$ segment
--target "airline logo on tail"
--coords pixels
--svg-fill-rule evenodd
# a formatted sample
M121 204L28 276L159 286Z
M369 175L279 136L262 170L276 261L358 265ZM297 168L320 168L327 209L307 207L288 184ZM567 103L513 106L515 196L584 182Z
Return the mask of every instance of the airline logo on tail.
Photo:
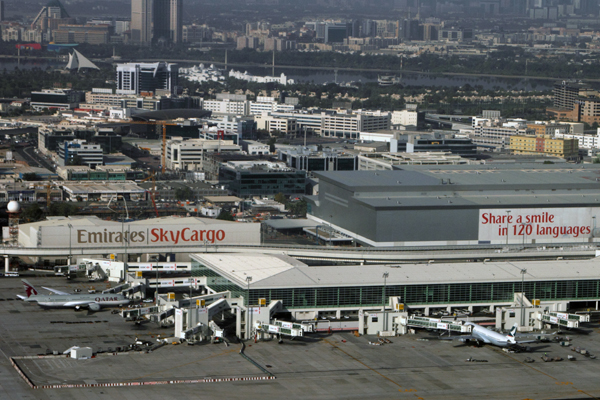
M511 329L508 335L509 338L514 338L517 330L518 325L516 322L513 327Z
M26 280L22 280L26 294L27 299L28 298L33 295L38 295L38 293L36 289L27 281Z

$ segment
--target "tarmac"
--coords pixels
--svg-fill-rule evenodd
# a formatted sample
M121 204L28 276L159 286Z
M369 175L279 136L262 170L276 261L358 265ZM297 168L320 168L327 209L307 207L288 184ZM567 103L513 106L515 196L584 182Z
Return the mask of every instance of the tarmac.
M233 340L228 344L167 345L153 351L115 353L115 348L131 345L136 338L156 342L158 337L172 336L174 330L159 328L151 323L138 327L107 310L94 313L69 309L42 309L35 304L22 302L14 296L24 292L19 278L2 278L0 285L0 399L165 399L198 397L208 399L371 399L581 399L600 398L600 360L579 355L556 342L532 344L532 353L507 353L493 346L472 347L449 341L437 340L437 333L422 331L416 334L390 338L391 344L371 345L378 340L373 336L356 337L351 333L309 334L298 340L247 342L244 353L249 359L240 355L241 345ZM560 333L572 337L572 344L600 357L600 326L592 322L581 329ZM72 292L75 287L86 291L91 284L52 277L27 278L41 292L41 285ZM92 359L77 360L60 356L45 356L54 351L60 353L74 345L105 351ZM540 358L546 354L550 357L562 357L565 361L544 363ZM95 288L101 290L106 284L94 283ZM569 355L575 356L577 361L567 361ZM527 356L536 362L525 363ZM26 380L36 387L31 389ZM12 357L17 367L11 365ZM26 379L18 374L22 371Z

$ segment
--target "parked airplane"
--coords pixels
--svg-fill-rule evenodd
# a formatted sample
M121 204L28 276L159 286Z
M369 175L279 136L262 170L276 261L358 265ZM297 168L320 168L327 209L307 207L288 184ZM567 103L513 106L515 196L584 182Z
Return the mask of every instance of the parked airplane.
M442 337L439 339L448 340L456 339L462 342L474 341L478 344L489 344L501 347L523 350L530 350L526 347L521 346L521 344L538 342L538 340L532 340L518 341L515 337L518 325L517 323L512 327L509 333L505 335L498 333L472 322L467 322L464 324L472 326L472 330L471 335L467 335Z
M120 306L128 304L130 300L119 294L106 294L102 293L96 294L78 294L68 293L45 287L42 288L54 293L49 295L39 295L38 292L27 280L23 279L22 281L26 292L26 296L16 295L21 299L27 302L37 302L39 306L46 308L56 308L69 307L77 309L86 308L92 311L97 311L104 307L111 307Z

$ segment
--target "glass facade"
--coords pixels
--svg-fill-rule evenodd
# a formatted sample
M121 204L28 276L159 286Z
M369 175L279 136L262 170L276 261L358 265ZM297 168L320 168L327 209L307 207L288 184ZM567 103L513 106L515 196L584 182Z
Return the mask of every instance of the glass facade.
M388 304L388 297L401 297L403 302L408 305L431 305L455 303L504 303L513 301L515 293L521 293L521 281L513 282L433 284L411 285L387 285L385 289L386 299L383 298L383 286L359 286L269 289L254 289L250 286L250 304L257 304L259 298L266 298L268 303L273 300L281 300L287 309L300 308L368 307ZM523 290L528 299L553 300L588 300L600 298L600 279L567 281L561 280L539 281L524 281ZM192 260L192 273L193 277L206 276L214 279L214 285L209 283L210 288L217 291L231 290L234 296L244 295L246 290L223 278L210 269Z
M227 184L228 189L236 195L241 197L250 196L274 195L280 192L287 195L305 194L306 171L294 170L282 172L259 170L238 170L227 168L221 168L220 173L220 182Z

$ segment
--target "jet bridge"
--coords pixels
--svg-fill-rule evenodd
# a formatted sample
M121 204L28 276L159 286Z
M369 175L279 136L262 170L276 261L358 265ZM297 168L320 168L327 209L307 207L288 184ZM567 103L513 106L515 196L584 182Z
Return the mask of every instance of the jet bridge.
M263 323L260 321L255 321L254 328L256 333L265 334L274 334L279 336L283 335L292 337L292 339L296 337L302 337L305 331L306 325L299 324L288 322L275 320L273 323Z
M463 321L444 320L440 319L426 317L414 316L411 315L407 318L401 318L400 323L406 326L415 328L436 329L446 330L452 332L466 333L470 333L473 327L469 325L464 325Z
M138 308L124 309L120 312L122 317L128 319L137 319L140 317L148 315L155 314L159 312L159 306L149 306L151 307Z
M571 328L578 328L580 323L584 323L589 322L589 315L583 315L566 313L556 312L537 312L537 319L543 323L547 324L556 325L560 327Z

